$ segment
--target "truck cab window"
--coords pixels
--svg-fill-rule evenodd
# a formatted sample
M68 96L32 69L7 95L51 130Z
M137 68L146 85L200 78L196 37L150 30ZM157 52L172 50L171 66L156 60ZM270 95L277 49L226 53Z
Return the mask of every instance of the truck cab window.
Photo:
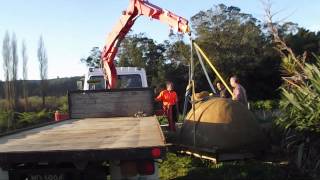
M118 88L122 89L125 88L140 88L142 87L142 83L141 76L138 74L131 74L129 75L118 75L117 89Z
M88 82L89 86L89 90L102 90L106 88L105 85L105 83L106 85L105 80L103 76L91 76L89 81Z

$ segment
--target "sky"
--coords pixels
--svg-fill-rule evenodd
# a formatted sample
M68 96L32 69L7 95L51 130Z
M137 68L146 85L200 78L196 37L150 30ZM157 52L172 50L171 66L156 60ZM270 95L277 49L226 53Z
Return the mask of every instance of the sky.
M49 65L48 74L49 78L80 76L85 74L87 69L85 65L80 63L80 59L88 56L90 50L96 46L103 48L107 34L118 20L122 11L128 7L129 0L9 0L0 0L0 51L2 51L2 45L3 37L6 31L16 34L18 41L19 61L20 59L18 77L22 79L21 54L21 44L23 40L26 42L29 60L28 65L28 75L29 79L39 79L38 63L37 58L37 47L40 35L44 36L43 37L48 56ZM188 19L201 10L206 10L220 3L239 7L243 12L251 14L258 19L263 20L263 8L261 0L150 0L148 1ZM301 26L314 31L320 31L320 0L273 0L273 7L274 12L282 11L278 15L279 19L286 18L286 21L291 21L297 23ZM134 33L144 33L149 37L161 42L167 39L170 31L169 26L144 17L140 17L133 28ZM4 75L2 67L3 60L1 52L0 61L0 80L3 80Z

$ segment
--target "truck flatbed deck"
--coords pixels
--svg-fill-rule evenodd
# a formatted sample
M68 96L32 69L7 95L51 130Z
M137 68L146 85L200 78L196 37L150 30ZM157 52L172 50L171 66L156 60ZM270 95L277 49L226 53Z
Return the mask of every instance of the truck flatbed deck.
M89 118L69 120L55 124L25 131L2 137L0 137L0 164L26 162L52 161L67 160L85 160L87 161L101 159L99 160L122 159L127 159L131 157L137 159L151 156L152 148L157 147L161 149L165 148L165 141L159 124L155 116L137 118L133 117L111 118Z

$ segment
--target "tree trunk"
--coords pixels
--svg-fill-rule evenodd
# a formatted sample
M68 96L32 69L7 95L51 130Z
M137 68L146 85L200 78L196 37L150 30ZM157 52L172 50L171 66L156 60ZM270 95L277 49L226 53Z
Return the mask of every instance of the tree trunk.
M5 102L5 107L8 111L10 108L10 102L9 87L9 83L10 82L6 81L4 87L5 92L5 96L6 104Z
M23 84L23 90L24 104L24 109L26 113L28 110L28 102L29 104L28 99L28 91L26 82L24 79Z
M42 108L44 109L45 108L45 104L46 92L46 80L42 80L41 83L42 97Z
M45 95L43 93L42 98L42 107L44 110L45 106Z
M13 111L18 111L17 107L18 108L19 97L18 92L17 81L15 80L14 79L12 83L13 89Z

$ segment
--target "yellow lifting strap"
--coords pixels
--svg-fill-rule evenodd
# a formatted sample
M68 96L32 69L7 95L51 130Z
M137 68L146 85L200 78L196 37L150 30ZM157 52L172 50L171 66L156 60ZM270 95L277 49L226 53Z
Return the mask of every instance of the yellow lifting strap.
M224 85L228 91L231 95L233 94L232 91L228 85L218 71L211 62L207 55L204 52L195 42L193 43L196 48L204 58L209 65L212 69L214 72L218 77Z

